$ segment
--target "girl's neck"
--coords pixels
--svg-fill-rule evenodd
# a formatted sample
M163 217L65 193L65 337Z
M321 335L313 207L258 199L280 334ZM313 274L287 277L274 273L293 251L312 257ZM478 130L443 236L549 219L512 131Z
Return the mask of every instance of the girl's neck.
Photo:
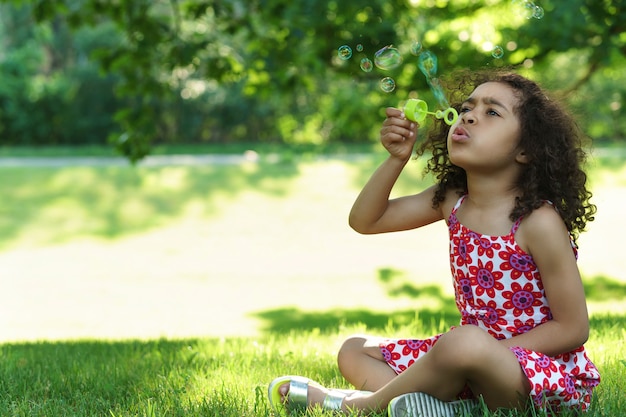
M518 195L518 190L508 181L504 181L500 178L488 177L483 177L479 180L468 176L467 184L468 188L468 198L474 206L484 208L501 207L504 205L511 207L515 204L515 200Z

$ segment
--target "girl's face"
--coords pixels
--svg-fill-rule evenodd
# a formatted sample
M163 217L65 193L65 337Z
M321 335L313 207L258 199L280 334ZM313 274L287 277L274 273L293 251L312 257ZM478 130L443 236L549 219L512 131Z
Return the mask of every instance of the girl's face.
M497 170L514 165L525 162L525 157L523 152L519 147L521 133L520 122L515 110L518 100L512 88L505 84L497 82L488 82L478 86L462 105L459 119L450 129L448 135L448 151L451 162L467 171L472 170Z

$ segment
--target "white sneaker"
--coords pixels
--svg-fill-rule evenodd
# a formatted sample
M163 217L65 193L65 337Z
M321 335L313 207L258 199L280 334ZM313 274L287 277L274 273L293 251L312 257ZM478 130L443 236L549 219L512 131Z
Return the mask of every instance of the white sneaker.
M416 393L410 393L399 396L393 399L389 404L388 409L388 413L390 417L454 417L461 416L465 410L467 416L478 403L474 400L460 400L448 402L440 400L425 393L418 392Z

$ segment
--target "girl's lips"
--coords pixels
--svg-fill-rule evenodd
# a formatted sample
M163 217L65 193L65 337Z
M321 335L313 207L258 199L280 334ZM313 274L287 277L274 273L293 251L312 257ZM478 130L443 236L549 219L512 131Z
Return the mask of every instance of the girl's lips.
M469 134L464 128L459 126L453 132L451 138L454 141L465 141L469 139Z

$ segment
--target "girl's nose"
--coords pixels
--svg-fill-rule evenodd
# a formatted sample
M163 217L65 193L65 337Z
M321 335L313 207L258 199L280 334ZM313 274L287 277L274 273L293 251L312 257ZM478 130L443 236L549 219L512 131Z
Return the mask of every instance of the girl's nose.
M473 124L477 121L476 120L474 116L471 111L466 111L461 115L461 119L463 123L469 124Z

